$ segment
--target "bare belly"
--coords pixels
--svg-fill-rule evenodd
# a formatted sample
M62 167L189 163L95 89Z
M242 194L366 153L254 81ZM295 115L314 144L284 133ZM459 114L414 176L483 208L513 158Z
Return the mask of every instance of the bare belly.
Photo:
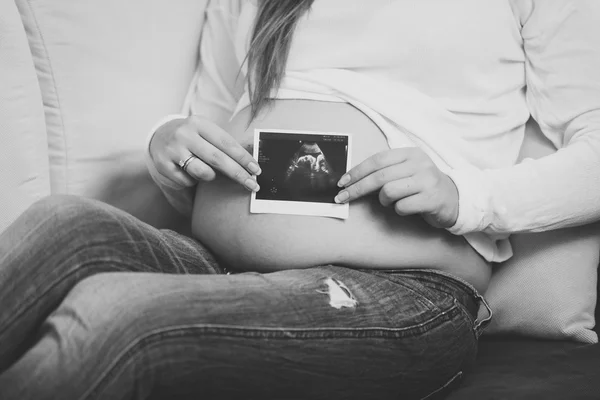
M357 268L395 269L410 268L433 268L451 273L473 284L479 291L485 292L490 276L490 267L468 244L462 237L455 236L444 230L431 227L419 217L399 217L392 209L381 206L374 195L353 202L350 206L350 217L346 220L323 217L250 213L250 192L226 178L218 177L214 182L199 184L196 194L192 222L192 233L216 254L219 259L237 269L263 272L294 268L306 268L318 265L333 264ZM253 143L254 128L264 128L338 132L351 134L353 143L351 158L353 167L370 156L388 148L385 138L376 125L355 108L347 104L296 100L279 100L257 120L248 125L249 110L241 111L229 125L228 132L245 146Z

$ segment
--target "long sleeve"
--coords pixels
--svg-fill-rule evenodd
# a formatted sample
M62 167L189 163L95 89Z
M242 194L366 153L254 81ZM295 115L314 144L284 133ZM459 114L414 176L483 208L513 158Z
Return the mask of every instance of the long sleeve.
M236 55L235 46L236 21L240 12L241 1L211 0L207 6L200 47L200 56L199 65L186 100L181 114L168 116L158 122L148 138L147 154L146 159L148 168L153 179L165 195L170 204L185 215L190 215L192 210L195 187L180 187L165 178L156 170L149 151L149 145L155 132L164 124L177 118L185 118L189 115L197 115L210 120L222 127L228 122L233 113L243 88L243 76L240 72L240 63Z
M555 153L537 160L528 160L514 167L492 170L455 170L450 173L459 190L459 219L450 231L456 234L465 234L476 232L498 235L520 232L535 232L580 225L600 219L600 23L600 0L512 0L513 10L520 20L526 62L527 102L531 113L545 134L559 150Z

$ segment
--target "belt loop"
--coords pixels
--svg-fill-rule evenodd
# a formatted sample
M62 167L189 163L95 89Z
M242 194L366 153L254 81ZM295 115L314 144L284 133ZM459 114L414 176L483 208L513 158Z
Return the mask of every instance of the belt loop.
M477 337L479 338L485 329L491 322L493 315L493 313L489 305L483 296L477 293L475 295L479 302L484 305L488 314L489 315L481 320L478 319L476 320L474 329Z

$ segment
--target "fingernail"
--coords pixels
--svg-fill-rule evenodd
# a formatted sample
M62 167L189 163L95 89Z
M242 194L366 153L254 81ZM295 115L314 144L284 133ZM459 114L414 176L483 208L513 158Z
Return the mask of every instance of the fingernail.
M244 185L248 190L252 191L257 192L260 188L256 181L253 179L249 178L245 180Z
M250 162L248 166L248 168L253 174L258 175L262 172L260 167L257 163L253 162Z
M341 191L335 198L334 201L337 203L346 203L350 197L348 192L344 190L345 191Z
M346 174L342 176L337 185L339 186L337 187L342 187L346 185L350 180L350 176L347 174Z

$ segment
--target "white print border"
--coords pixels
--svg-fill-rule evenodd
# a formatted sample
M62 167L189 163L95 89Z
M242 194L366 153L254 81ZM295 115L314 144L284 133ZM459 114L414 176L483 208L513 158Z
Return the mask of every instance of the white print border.
M256 193L252 191L250 206L250 212L260 214L268 213L273 214L299 215L329 217L341 219L347 219L349 216L349 204L322 203L276 200L264 200L256 198ZM253 158L258 161L259 149L260 132L270 133L293 134L304 135L327 136L344 136L348 138L348 149L346 155L346 173L351 167L352 136L349 134L325 131L321 132L315 131L289 130L283 129L260 129L258 128L254 130Z

